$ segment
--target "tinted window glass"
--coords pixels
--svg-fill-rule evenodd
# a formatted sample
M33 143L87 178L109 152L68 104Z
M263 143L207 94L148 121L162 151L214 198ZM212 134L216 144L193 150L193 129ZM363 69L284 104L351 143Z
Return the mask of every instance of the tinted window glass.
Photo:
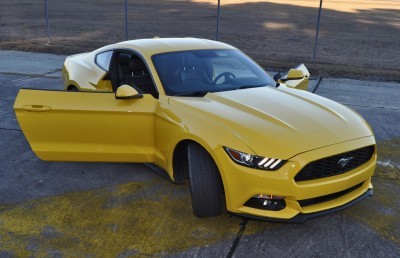
M107 71L109 71L110 63L113 52L114 51L109 51L101 53L96 56L96 61L97 65L101 67L103 69Z
M195 50L191 51L186 51L165 53L154 55L152 59L167 95L185 95L193 93L226 91L254 87L275 86L273 79L259 66L253 61L241 52L237 50Z

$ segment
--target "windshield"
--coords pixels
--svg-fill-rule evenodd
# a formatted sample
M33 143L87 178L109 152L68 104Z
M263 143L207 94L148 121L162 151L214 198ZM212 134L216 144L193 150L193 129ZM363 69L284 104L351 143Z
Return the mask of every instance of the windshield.
M180 95L204 95L208 92L213 92L224 91L255 87L270 86L274 86L275 82L264 70L248 57L238 50L194 50L190 51L173 52L154 55L152 59L167 95L173 96Z

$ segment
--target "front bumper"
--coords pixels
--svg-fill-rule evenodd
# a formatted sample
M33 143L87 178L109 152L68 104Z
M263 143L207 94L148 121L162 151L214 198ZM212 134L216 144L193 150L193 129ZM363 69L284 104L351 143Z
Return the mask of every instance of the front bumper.
M233 215L238 215L244 217L260 220L264 220L280 222L302 223L306 221L307 220L317 217L326 215L345 209L359 202L365 198L368 197L373 196L373 189L368 189L365 193L353 200L343 205L333 208L327 210L323 210L318 212L308 213L300 213L294 217L290 219L286 219L270 218L260 217L247 214L235 214Z
M212 153L220 171L224 186L227 208L228 212L250 217L264 218L298 222L304 221L309 218L325 214L337 210L341 208L345 208L367 196L372 194L372 189L371 178L374 172L376 163L376 148L374 154L368 162L355 169L343 174L330 177L307 181L295 182L293 177L309 162L366 146L376 144L373 136L349 141L302 153L288 160L288 162L277 171L266 171L249 168L238 165L231 160L222 148L217 149ZM251 197L258 194L276 195L285 197L286 207L279 211L275 211L252 208L244 205ZM329 195L349 189L357 185L361 185L356 189L338 197L312 205L305 206L301 206L299 201Z

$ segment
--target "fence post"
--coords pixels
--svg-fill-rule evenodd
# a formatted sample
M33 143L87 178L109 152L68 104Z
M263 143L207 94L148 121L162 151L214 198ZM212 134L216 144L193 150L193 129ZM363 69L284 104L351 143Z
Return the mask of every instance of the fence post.
M219 28L220 12L220 0L218 0L217 11L217 16L216 31L216 41L220 40L219 39Z
M125 40L128 40L128 0L125 0Z
M49 28L49 24L48 9L48 0L45 0L45 11L46 27L46 32L47 40L47 44L50 44L50 39Z
M315 42L313 55L313 59L317 58L316 57L316 53L317 51L318 40L320 24L321 15L322 7L323 0L320 0L320 2L318 14L317 26L316 31Z

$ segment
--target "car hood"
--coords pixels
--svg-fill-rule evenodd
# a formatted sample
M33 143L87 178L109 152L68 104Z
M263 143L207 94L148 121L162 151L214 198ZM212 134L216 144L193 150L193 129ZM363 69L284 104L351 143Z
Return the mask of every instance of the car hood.
M371 131L364 120L356 113L343 105L317 95L307 92L282 86L278 88L265 87L210 93L202 98L190 97L172 97L169 102L173 105L177 105L191 111L202 118L218 124L237 136L258 155L283 159L287 159L297 154L321 147L372 135ZM229 143L221 143L226 144L229 148Z

